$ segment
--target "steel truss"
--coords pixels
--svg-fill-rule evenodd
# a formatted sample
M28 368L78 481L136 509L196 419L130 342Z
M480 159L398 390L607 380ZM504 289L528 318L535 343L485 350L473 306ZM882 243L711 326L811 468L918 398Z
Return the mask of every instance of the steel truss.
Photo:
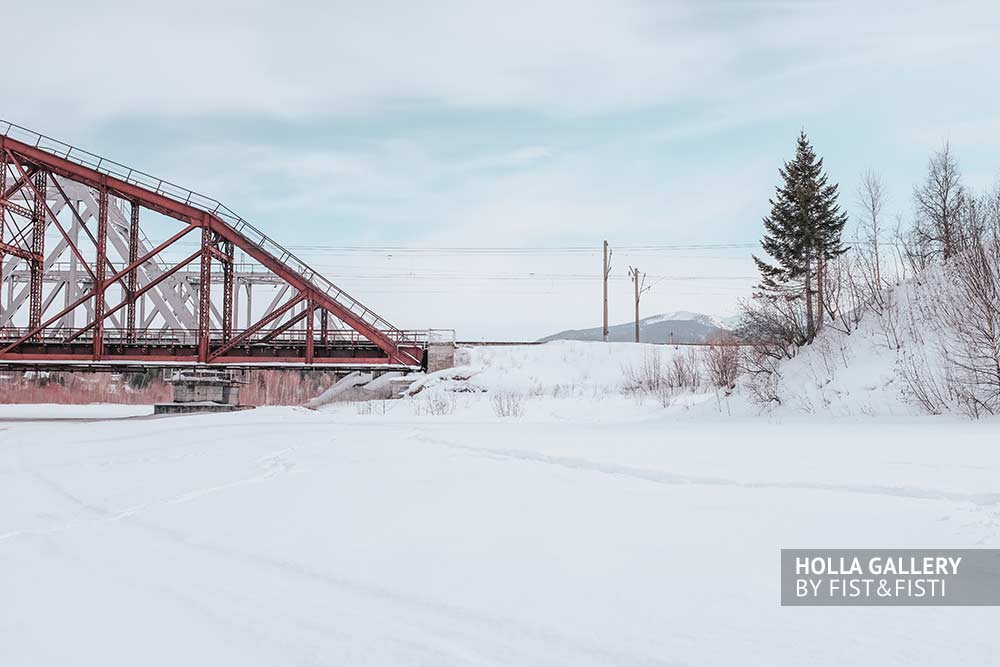
M414 368L423 365L426 334L397 329L217 201L0 120L0 364L65 366L76 363L92 368L102 365L171 364L287 366L372 365ZM166 240L154 245L143 232L140 220L144 208L174 221L178 227ZM265 309L254 309L253 292L262 285L274 295ZM188 252L192 237L197 239L195 251Z

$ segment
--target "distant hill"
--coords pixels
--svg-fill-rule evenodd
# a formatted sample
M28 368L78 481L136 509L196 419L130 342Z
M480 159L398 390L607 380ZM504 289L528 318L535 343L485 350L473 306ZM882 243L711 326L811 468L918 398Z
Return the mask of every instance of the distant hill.
M640 320L640 342L653 343L703 343L729 332L734 323L734 318L716 318L708 315L683 311L679 311L646 317ZM602 326L593 328L563 331L540 339L540 342L559 340L602 341ZM634 340L634 322L609 326L609 342L630 342Z

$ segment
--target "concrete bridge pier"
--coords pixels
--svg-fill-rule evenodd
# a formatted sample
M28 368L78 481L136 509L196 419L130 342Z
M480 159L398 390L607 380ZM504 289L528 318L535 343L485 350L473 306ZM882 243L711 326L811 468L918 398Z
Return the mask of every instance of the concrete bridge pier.
M253 406L240 405L240 388L246 381L234 371L199 368L172 370L165 379L173 388L173 402L168 404L159 404L154 407L154 414L171 414L201 412L224 412L249 409Z

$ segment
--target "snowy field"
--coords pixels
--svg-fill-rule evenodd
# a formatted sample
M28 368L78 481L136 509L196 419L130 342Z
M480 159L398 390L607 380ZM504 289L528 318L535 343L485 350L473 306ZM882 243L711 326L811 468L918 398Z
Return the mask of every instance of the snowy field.
M0 665L11 665L768 665L990 665L1000 647L995 608L780 608L779 548L1000 547L1000 443L998 422L926 417L736 416L712 394L681 397L670 407L613 393L624 358L642 351L632 346L584 368L566 345L528 349L468 351L456 372L425 381L426 388L411 399L333 405L324 409L268 408L239 413L83 422L0 421ZM522 417L497 417L489 395L503 387L525 389ZM430 414L430 400L450 386L448 414ZM42 417L49 409L14 405L0 415Z

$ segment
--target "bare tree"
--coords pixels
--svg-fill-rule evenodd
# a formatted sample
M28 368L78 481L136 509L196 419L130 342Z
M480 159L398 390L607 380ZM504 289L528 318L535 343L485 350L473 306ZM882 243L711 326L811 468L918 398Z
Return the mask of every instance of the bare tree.
M863 242L864 250L870 254L870 261L864 262L871 265L867 267L870 273L871 282L876 285L882 285L882 259L880 255L880 246L883 226L882 213L885 203L886 196L884 183L880 175L870 170L864 173L857 194L857 203L861 211L858 233L858 239Z
M973 417L1000 413L1000 187L978 198L965 196L956 217L960 222L957 241L959 247L945 264L928 269L923 275L923 288L908 308L911 319L919 322L916 328L911 324L909 334L917 343L902 358L901 371L910 395L928 412L935 413L958 409Z
M836 330L848 334L857 329L867 309L877 309L885 300L884 293L877 284L872 283L872 275L869 270L871 256L864 249L852 248L851 253L837 258L829 264L828 269L824 276L824 289L827 295L825 303L826 314L830 326Z
M915 240L923 249L946 260L950 259L960 248L961 233L960 220L965 194L958 165L947 143L929 159L927 175L924 184L914 189L915 222L913 231Z
M922 235L914 228L905 228L901 214L897 216L896 225L893 233L894 245L897 255L897 262L900 269L900 280L904 281L913 278L919 283L921 277L933 262L933 252L930 244L922 240Z

